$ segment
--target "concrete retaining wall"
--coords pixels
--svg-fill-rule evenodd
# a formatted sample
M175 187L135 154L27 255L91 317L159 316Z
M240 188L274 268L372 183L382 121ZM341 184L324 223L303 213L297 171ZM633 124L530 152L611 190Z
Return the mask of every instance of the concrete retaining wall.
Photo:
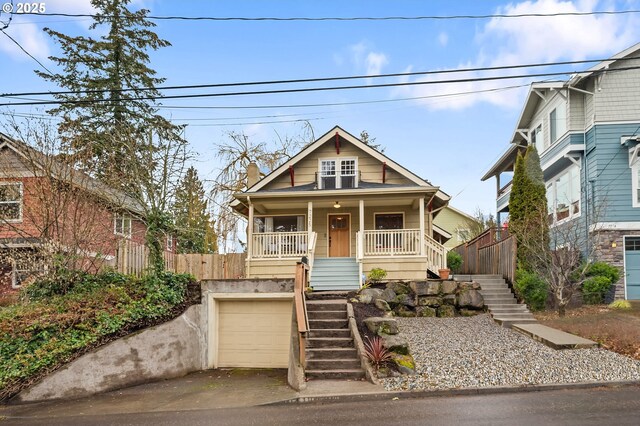
M201 305L193 305L179 317L171 321L133 334L112 342L80 357L64 367L48 376L39 383L19 394L15 399L25 402L65 398L78 398L101 392L122 388L154 380L177 377L206 368L206 316Z

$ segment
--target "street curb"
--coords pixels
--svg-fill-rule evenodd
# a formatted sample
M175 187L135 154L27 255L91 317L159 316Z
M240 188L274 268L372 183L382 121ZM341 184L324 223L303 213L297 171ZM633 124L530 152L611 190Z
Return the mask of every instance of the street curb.
M584 382L560 384L545 384L479 388L464 388L443 390L421 391L398 391L367 393L357 393L309 396L300 396L295 398L262 404L260 406L268 406L309 403L314 402L333 402L360 401L400 399L411 399L437 397L466 396L536 392L562 390L605 388L636 387L640 387L640 380L633 381L593 382Z

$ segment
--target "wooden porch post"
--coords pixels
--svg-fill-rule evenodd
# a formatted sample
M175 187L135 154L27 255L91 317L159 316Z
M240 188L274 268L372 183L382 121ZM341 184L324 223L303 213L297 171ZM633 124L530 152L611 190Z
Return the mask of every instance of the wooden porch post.
M310 246L312 238L313 228L312 230L313 224L313 205L312 201L308 201L307 222L307 254L310 254L311 246Z
M253 204L249 201L249 211L247 231L247 259L251 259L252 257L253 234L254 218L254 208Z
M425 198L423 197L419 199L419 219L420 223L419 244L419 254L424 257L425 253Z
M364 247L362 246L364 241L364 223L365 219L364 204L364 200L360 198L359 203L359 241L357 241L358 253L357 253L359 258L362 258L364 253Z

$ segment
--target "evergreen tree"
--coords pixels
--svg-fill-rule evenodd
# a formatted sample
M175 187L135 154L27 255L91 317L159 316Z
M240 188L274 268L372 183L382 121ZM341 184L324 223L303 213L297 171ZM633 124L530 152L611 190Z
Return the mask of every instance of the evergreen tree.
M536 148L530 144L524 155L518 154L515 165L513 182L509 204L509 229L519 242L526 240L528 244L519 244L517 254L519 267L529 270L532 266L533 259L545 259L538 253L534 256L528 252L529 248L535 247L539 250L547 250L549 246L549 230L547 216L547 206L546 189L539 158Z
M205 197L205 191L194 167L189 167L179 185L176 194L176 199L173 206L174 220L177 230L177 248L179 253L213 253L217 251L217 237L215 233L214 226L209 214Z
M90 0L97 12L89 29L104 31L103 35L96 39L89 36L69 36L48 28L44 30L61 47L62 55L50 58L62 69L59 73L36 72L39 76L67 90L54 96L63 103L48 112L63 117L59 130L68 150L85 169L114 186L130 185L133 179L126 164L139 157L151 130L162 140L181 141L181 128L174 125L157 113L157 103L153 98L160 95L155 87L166 79L156 77L156 72L149 67L149 51L169 46L169 42L158 37L151 29L155 25L147 19L148 10L130 11L127 7L131 0Z

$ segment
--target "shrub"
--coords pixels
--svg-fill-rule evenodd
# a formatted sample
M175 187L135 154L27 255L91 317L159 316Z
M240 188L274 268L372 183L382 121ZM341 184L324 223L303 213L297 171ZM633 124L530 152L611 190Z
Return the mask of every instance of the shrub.
M604 302L604 299L610 288L612 283L608 276L597 275L591 277L584 281L582 288L583 296L583 301L587 304L600 304Z
M462 267L463 261L462 255L452 250L450 250L447 254L447 267L453 271L455 273L457 273L460 269Z
M631 303L627 300L617 300L608 305L609 309L620 310L629 310L632 308Z
M133 331L174 317L185 301L188 283L193 279L189 276L169 273L139 278L109 272L93 276L85 274L74 274L68 281L60 282L50 279L42 279L23 289L30 297L29 302L5 307L0 310L0 401L9 398L44 375L90 349Z
M377 336L371 338L368 336L365 337L364 348L365 356L374 367L377 370L386 365L393 359L392 353L384 346L381 338Z
M619 279L619 269L605 262L597 261L589 265L586 271L586 275L590 277L599 276L603 276L609 279L611 284L615 284Z
M387 276L387 271L381 268L374 268L369 272L368 277L368 281L372 281L374 282L379 281L383 279Z
M516 272L516 278L514 284L514 288L517 294L528 306L533 311L544 310L548 293L548 287L545 281L543 280L536 274L519 268Z

